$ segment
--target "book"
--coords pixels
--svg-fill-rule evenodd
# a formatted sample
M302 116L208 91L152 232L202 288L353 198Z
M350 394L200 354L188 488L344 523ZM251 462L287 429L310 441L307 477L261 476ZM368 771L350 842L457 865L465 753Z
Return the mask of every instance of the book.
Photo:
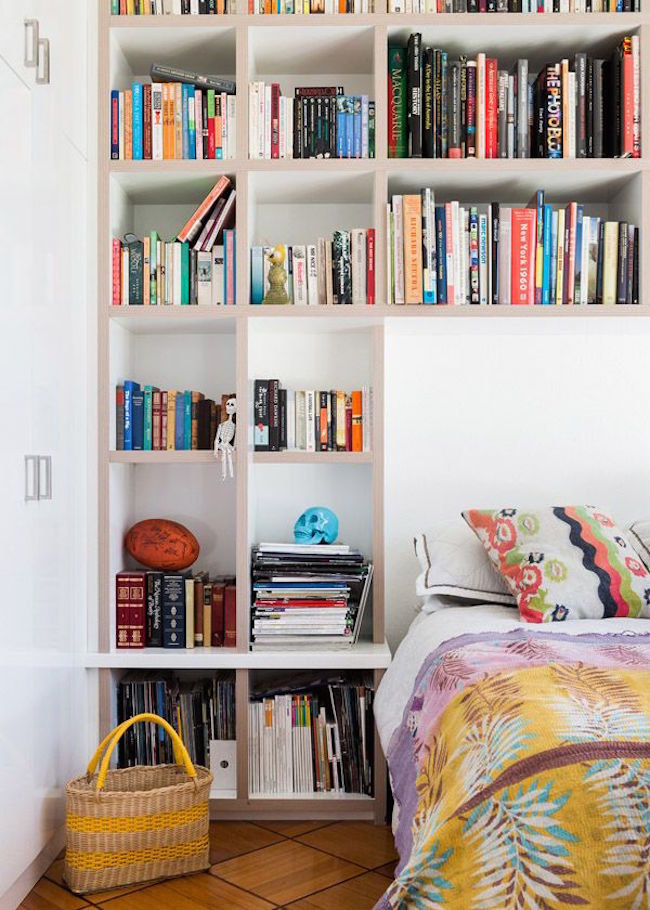
M115 582L116 600L116 647L120 649L145 647L146 639L145 612L146 608L146 595L145 591L146 573L141 571L124 571L117 573Z

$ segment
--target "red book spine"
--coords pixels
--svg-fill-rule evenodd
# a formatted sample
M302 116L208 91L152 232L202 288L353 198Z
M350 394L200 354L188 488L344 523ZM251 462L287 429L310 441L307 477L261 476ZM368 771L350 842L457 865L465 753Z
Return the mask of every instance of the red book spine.
M224 644L224 603L225 585L216 583L213 583L212 588L211 619L211 645L214 647L222 647Z
M576 236L577 214L577 203L570 203L567 207L567 212L565 218L566 229L565 232L565 287L566 291L565 298L567 304L574 304L575 280L575 258Z
M367 305L375 305L375 229L369 228L367 231L367 279L366 283L367 293Z
M486 114L485 118L486 128L486 159L493 159L498 157L497 108L498 110L498 75L497 71L498 67L498 62L496 58L487 58L486 63Z
M120 15L126 15L127 13L126 0L120 0Z
M622 72L622 102L623 124L622 147L621 152L622 156L633 156L634 152L634 65L632 53L631 38L625 38Z
M346 404L345 413L345 437L346 441L345 448L346 451L352 451L352 408L351 404Z
M528 208L524 209L513 208L511 218L512 253L511 260L511 304L516 305L532 305L534 301L534 274L536 223L536 210Z
M279 83L272 83L271 88L271 159L279 159L279 109L280 87Z
M134 648L143 648L145 644L145 572L121 572L116 575L116 645L117 649Z
M487 0L479 0L479 13L483 13L487 12Z
M152 393L152 450L161 450L162 446L161 444L162 436L161 432L162 416L162 411L161 392L155 389Z
M121 241L117 238L113 238L112 243L112 299L111 301L113 306L120 306L122 302L121 297L121 262L122 258L121 253Z
M161 450L166 450L167 446L167 418L168 398L168 394L166 390L161 391L161 435L160 446Z
M215 117L208 117L208 158L212 160L215 159Z
M112 97L111 106L111 138L112 158L117 159L119 156L119 97Z
M151 90L151 83L146 83L143 87L143 158L146 160L152 160L152 113Z
M225 647L236 647L236 585L227 585L225 589L224 602L224 643Z

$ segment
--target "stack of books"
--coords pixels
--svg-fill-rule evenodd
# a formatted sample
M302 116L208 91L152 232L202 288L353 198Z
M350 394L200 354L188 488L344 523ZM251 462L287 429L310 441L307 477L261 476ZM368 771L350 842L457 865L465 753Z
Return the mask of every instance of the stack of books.
M122 678L117 688L117 715L118 724L146 711L156 713L171 724L181 736L193 762L206 767L210 767L210 742L235 740L235 682L232 675L217 674L211 678L182 683L173 673L131 671ZM173 764L174 760L171 740L157 725L139 724L130 728L120 740L118 748L118 767L123 768L138 765Z
M295 87L295 98L283 96L278 82L267 84L259 81L249 83L249 157L253 159L375 158L375 103L365 95L356 96L346 95L342 86L316 87Z
M635 225L585 214L584 205L573 202L555 210L540 189L529 207L521 208L495 203L471 205L454 201L436 206L434 190L425 187L418 195L393 196L386 213L389 225L387 251L389 304L415 304L486 305L639 304L639 230Z
M220 14L236 13L236 0L111 0L111 15L191 15Z
M253 651L277 648L316 648L350 647L358 641L364 614L370 591L373 567L360 552L346 545L261 543L252 550L253 605L251 611L251 638Z
M547 64L535 78L530 71L528 58L519 59L511 72L499 67L498 59L479 52L474 59L453 55L439 48L423 47L421 33L411 34L407 47L388 46L388 88L389 94L388 157L463 158L566 158L641 157L640 45L638 35L624 37L609 58L591 58L585 53L577 53L572 62L567 58Z
M183 226L174 240L164 241L155 229L142 239L128 233L124 238L114 237L112 241L112 273L111 302L112 306L167 305L236 305L236 276L235 265L236 231L228 226L234 224L236 193L228 177L222 176Z
M320 451L367 452L371 450L372 427L372 388L365 386L349 393L340 390L330 391L294 390L282 388L278 379L257 379L254 383L254 451L271 451L294 450L312 452Z
M270 288L269 273L271 266L271 253L279 246L284 256L283 266L286 276L284 287L289 303L297 305L353 304L362 305L375 303L375 228L334 231L331 239L319 237L316 244L299 245L255 246L251 247L251 304L261 304Z
M268 693L255 693L249 707L249 791L254 794L278 794L326 792L351 793L371 796L373 792L372 770L374 745L373 690L370 678L360 685L337 680L324 680L299 690L276 689Z
M236 86L233 81L217 76L203 75L174 67L153 64L151 68L152 83L134 82L129 90L111 90L111 160L233 159L236 155Z
M170 572L125 570L116 574L116 645L118 649L127 648L159 647L175 649L189 649L197 647L236 647L236 580L234 576L217 576L211 579L207 572Z
M116 451L171 451L208 450L213 448L217 428L225 411L225 402L236 395L222 395L219 404L198 391L162 390L152 385L142 385L130 379L116 386Z

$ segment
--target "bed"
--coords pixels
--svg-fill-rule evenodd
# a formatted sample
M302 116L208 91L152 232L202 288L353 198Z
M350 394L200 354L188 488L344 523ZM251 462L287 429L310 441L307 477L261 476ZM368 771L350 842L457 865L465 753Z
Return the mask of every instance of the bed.
M452 606L432 598L427 612L417 615L377 693L375 712L380 737L387 757L395 802L393 825L399 858L394 881L376 906L376 910L444 907L453 910L496 910L507 907L537 910L572 907L650 908L650 618L579 619L536 626L521 622L516 608L495 604Z

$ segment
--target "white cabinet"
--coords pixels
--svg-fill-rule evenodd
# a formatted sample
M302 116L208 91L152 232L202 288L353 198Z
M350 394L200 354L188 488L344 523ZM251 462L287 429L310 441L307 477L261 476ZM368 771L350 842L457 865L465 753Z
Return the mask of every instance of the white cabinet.
M0 445L0 498L3 601L0 646L0 805L0 817L12 823L0 825L0 909L16 907L30 883L22 873L38 874L56 846L63 819L63 784L83 767L85 741L85 671L76 666L85 635L86 594L87 340L87 254L88 250L86 84L86 4L78 0L61 5L41 0L0 0L0 106L9 125L0 142ZM40 35L50 39L51 85L36 85L35 70L23 66L23 17L39 18ZM25 502L24 456L32 453L52 457L52 499Z

